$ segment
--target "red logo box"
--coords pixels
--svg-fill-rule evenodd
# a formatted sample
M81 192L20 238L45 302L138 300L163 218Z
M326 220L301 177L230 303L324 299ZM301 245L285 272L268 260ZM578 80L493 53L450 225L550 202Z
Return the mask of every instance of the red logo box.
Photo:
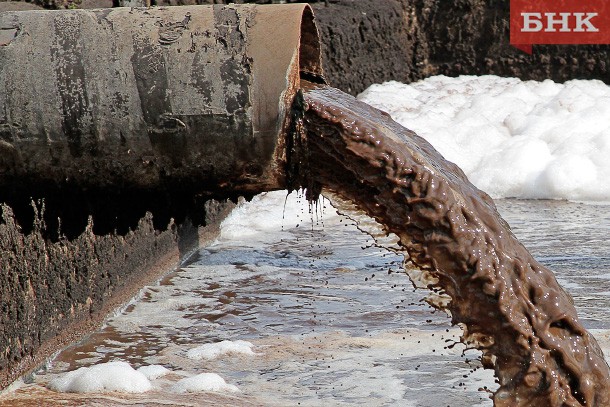
M510 44L531 54L533 44L610 44L610 0L514 0L510 1Z

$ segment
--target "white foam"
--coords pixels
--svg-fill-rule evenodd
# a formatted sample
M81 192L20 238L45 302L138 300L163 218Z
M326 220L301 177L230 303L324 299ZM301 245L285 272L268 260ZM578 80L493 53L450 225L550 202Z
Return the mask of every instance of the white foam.
M128 363L120 361L115 361L96 365L89 367L83 367L74 371L68 372L52 380L48 385L50 389L61 392L85 393L106 392L142 393L151 390L152 386L148 378L141 372L134 370Z
M359 99L387 112L397 121L426 139L449 160L459 165L475 185L495 198L505 197L567 199L578 201L610 201L610 127L610 87L600 81L575 80L560 84L548 80L539 82L492 76L463 76L456 78L438 76L408 85L392 82L372 86L360 95Z
M261 231L273 231L269 238L275 240L279 235L281 239L282 228L289 229L301 224L305 226L315 224L323 219L327 220L337 216L336 212L324 199L318 204L310 204L304 196L298 192L289 193L285 191L275 191L255 196L247 205L243 204L234 209L231 213L222 223L219 241L235 241L244 242L248 237L257 236L257 240L263 237ZM278 215L278 208L282 208L282 212ZM327 209L323 210L324 205Z
M141 367L136 370L145 375L148 380L154 380L158 378L162 377L172 372L168 369L161 365L147 365Z
M185 378L180 380L172 387L172 391L176 393L214 392L237 392L240 390L235 386L227 383L222 377L215 373L203 373L192 377Z
M221 342L207 344L191 349L187 353L187 357L195 360L206 359L210 360L226 355L233 355L237 354L248 355L256 355L252 350L253 344L244 340L230 341L226 340Z
M153 301L140 301L136 307L128 313L123 314L118 318L114 318L113 324L125 332L138 332L142 325L149 325L166 326L175 329L187 329L192 326L192 321L185 316L184 310L191 308L210 306L214 305L215 299L205 298L198 296L178 296L169 291L163 299L157 298Z

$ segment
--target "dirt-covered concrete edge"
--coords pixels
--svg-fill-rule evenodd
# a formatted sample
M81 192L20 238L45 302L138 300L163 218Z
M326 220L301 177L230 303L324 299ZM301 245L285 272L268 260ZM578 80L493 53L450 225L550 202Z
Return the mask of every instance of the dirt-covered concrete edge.
M0 226L0 294L2 306L0 314L0 389L7 387L10 383L42 363L55 352L98 327L109 313L115 310L135 295L141 288L180 265L194 249L213 240L218 235L220 223L235 205L230 202L208 201L205 206L206 227L195 227L186 222L180 225L171 224L164 230L154 230L151 213L141 219L137 228L123 236L112 234L102 236L94 235L90 226L76 239L51 242L43 237L41 232L44 227L39 218L32 232L24 234L12 215L12 209L2 206L2 222Z

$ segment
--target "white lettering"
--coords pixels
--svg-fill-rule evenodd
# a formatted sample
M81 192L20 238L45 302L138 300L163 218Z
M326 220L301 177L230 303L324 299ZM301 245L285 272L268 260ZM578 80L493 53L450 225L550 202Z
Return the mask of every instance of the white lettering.
M542 17L541 13L520 13L523 18L523 25L522 32L540 32L543 28Z
M559 27L559 32L599 32L599 29L590 21L599 14L595 12L557 13L552 12L542 13L531 12L521 14L523 21L523 27L520 32L558 32L557 27ZM572 16L575 18L574 26L570 25ZM543 21L543 15L544 17L546 21Z
M559 13L560 18L556 19L555 17L558 13L544 13L547 21L547 25L544 31L547 32L556 32L555 25L561 25L560 32L570 32L569 22L569 18L572 13Z
M576 18L576 28L572 31L577 32L599 32L599 29L592 24L590 20L598 15L598 13L586 13L586 17L584 19L585 13L573 13ZM587 29L584 28L586 25Z

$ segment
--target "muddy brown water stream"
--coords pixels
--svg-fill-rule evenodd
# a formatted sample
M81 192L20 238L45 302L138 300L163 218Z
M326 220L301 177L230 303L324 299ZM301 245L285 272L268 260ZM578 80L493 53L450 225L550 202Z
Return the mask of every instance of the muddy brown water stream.
M493 397L495 406L610 406L610 376L608 366L596 341L579 321L572 299L558 284L552 272L535 260L516 238L488 196L474 187L459 168L446 160L426 141L394 122L388 115L330 87L310 84L305 86L295 112L305 112L295 130L292 167L303 177L297 183L308 188L313 196L323 187L351 201L397 236L409 262L426 272L421 277L423 283L443 297L448 295L450 302L439 300L436 305L450 312L453 324L463 327L462 341L482 351L483 366L494 369L500 385Z

